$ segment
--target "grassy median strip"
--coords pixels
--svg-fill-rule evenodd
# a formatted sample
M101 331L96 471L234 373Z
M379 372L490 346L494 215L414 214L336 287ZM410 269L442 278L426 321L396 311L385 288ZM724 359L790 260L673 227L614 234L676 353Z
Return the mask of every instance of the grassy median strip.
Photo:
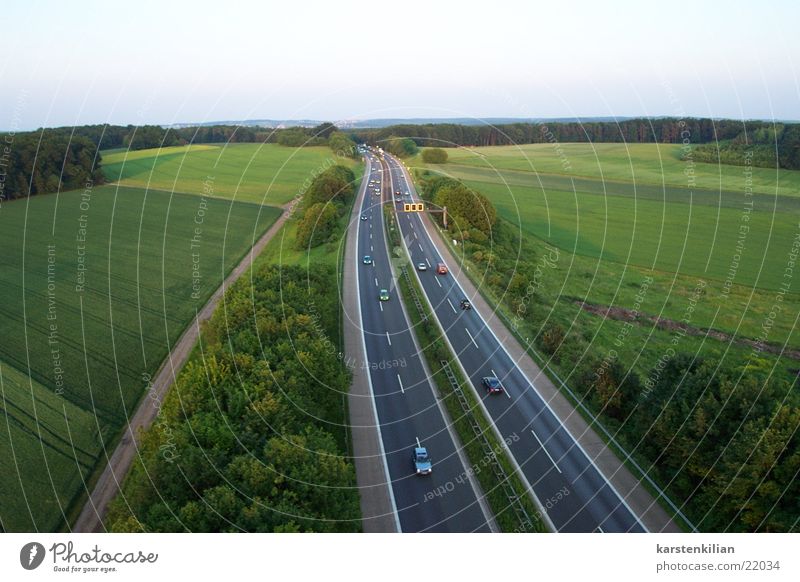
M413 330L417 337L428 366L471 465L467 471L476 476L486 494L486 498L495 516L499 527L505 532L543 532L547 530L541 515L509 460L505 447L499 440L479 407L476 396L461 372L453 355L444 340L441 331L426 302L421 300L422 292L417 282L402 265L398 283L399 294L408 311ZM396 252L402 248L391 207L386 207L385 218L394 257L406 255ZM513 443L515 435L509 435L508 439Z

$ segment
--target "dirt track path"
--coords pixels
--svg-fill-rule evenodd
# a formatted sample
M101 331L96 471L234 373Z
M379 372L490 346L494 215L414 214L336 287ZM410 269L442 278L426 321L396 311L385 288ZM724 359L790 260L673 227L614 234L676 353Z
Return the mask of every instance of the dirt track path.
M143 398L134 414L129 420L122 437L109 459L107 450L105 453L108 463L74 525L72 531L78 533L100 532L105 531L103 521L110 503L116 495L138 451L136 435L140 429L147 429L156 418L160 407L152 404L162 402L181 369L186 362L199 336L201 322L208 320L212 315L224 293L250 266L266 245L280 229L291 215L292 203L283 207L284 211L276 221L256 243L242 260L232 271L200 311L175 344L155 375L149 393Z

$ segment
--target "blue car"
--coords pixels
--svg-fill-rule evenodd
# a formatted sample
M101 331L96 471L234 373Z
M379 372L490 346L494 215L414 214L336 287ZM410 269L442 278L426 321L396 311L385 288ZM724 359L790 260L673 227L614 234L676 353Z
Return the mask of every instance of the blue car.
M482 383L487 393L491 394L500 393L504 391L502 384L499 379L493 376L488 377L482 377Z
M428 475L432 473L432 462L425 447L416 447L413 449L412 460L417 475Z

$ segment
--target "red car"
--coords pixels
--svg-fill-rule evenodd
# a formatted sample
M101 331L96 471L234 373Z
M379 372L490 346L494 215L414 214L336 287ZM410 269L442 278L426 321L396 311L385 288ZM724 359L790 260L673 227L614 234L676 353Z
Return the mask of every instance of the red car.
M444 275L448 273L448 269L446 265L443 263L439 263L437 264L437 268L436 270L437 274Z

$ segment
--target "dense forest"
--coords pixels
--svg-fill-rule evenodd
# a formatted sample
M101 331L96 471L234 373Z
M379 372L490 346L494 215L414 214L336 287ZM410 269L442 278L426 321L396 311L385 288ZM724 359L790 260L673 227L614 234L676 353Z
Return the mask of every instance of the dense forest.
M607 362L594 355L581 331L567 332L550 310L558 299L539 287L530 299L529 281L537 281L537 270L548 251L530 236L521 240L517 229L498 217L490 201L456 181L424 172L419 182L422 197L439 205L446 200L450 216L448 236L460 241L464 258L482 275L482 283L494 297L502 297L513 313L521 313L527 329L540 330L534 341L538 349L556 363L561 362L575 371L569 384L591 410L600 416L629 450L636 450L641 464L650 468L655 481L666 485L672 498L686 503L684 510L702 531L796 531L800 505L800 431L800 395L782 378L720 365L678 352L662 369L654 369L649 376L658 380L647 387L638 373L617 360ZM433 215L440 224L442 215Z
M101 158L95 143L84 136L70 136L58 131L48 130L40 133L27 133L0 137L0 171L0 201L62 190L72 190L102 183L103 175L100 169Z
M346 412L341 401L350 384L349 373L327 338L338 338L338 308L335 269L320 263L313 268L267 265L255 269L252 278L244 276L226 293L223 304L202 331L202 352L188 362L161 406L156 423L142 435L138 457L105 523L116 532L231 532L240 531L267 532L315 531L320 532L351 532L360 530L360 511L354 468L347 458Z

